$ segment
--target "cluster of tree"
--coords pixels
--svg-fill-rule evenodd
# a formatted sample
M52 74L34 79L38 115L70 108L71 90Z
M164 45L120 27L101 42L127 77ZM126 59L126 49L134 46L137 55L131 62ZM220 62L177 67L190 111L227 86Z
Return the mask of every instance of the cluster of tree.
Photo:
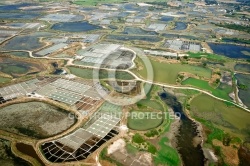
M145 136L149 137L153 137L158 135L160 133L155 129L153 129L149 131L144 134Z
M231 41L235 43L248 44L250 44L250 40L248 39L232 38L224 38L221 40L226 41Z
M248 88L248 86L243 84L238 84L238 88L243 90L247 90Z
M167 2L162 2L154 1L152 2L147 2L148 4L161 6L168 7Z
M247 26L235 24L216 24L214 25L222 27L235 30L242 31L249 33L250 33L250 26Z
M138 144L143 143L146 141L144 139L140 134L136 133L132 138L132 142L134 142Z

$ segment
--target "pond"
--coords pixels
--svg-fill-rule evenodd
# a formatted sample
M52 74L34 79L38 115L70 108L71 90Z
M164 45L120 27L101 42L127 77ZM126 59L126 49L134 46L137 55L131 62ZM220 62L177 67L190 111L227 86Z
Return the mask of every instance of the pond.
M7 74L12 76L15 77L17 76L15 75L26 74L29 70L31 66L30 65L30 64L24 62L16 61L11 59L3 58L4 59L0 59L0 71Z
M28 35L23 35L15 37L9 41L4 45L0 47L1 50L35 50L40 48L44 46L44 44L39 41L39 38L43 37L47 37L52 35L52 33L42 32L38 32Z
M234 70L242 72L250 72L250 64L236 64L234 68Z
M32 3L19 3L21 4L17 4L5 5L1 5L0 7L0 11L7 11L7 12L15 10L21 10L18 8L23 7L24 7L32 5Z
M187 18L185 17L179 17L179 21L186 21Z
M117 15L118 18L122 18L126 17L132 13L126 12L122 12Z
M200 39L200 38L193 36L186 35L176 34L163 33L162 36L168 38L183 38L192 40L196 40Z
M250 59L250 47L246 47L237 45L229 44L220 44L212 43L208 43L208 44L211 48L215 54L223 55L228 57L231 58L235 58Z
M239 97L245 106L246 105L249 109L250 107L250 85L249 87L250 83L250 75L242 74L236 74L235 77L237 80L237 85L238 85L242 84L247 86L247 88L245 89L240 89L239 87Z
M31 164L27 161L14 155L11 149L11 142L7 140L3 139L0 139L0 147L1 151L0 156L0 160L1 166L30 166Z
M175 28L172 30L185 30L187 28L187 24L183 22L176 22L175 24Z
M130 41L138 40L142 41L151 42L158 42L162 40L160 37L156 36L151 36L135 35L107 35L106 39L107 38L108 39L115 40Z
M0 72L2 72L6 74L10 75L15 78L23 76L29 74L33 74L41 71L45 69L44 68L38 61L37 63L27 62L23 60L8 58L0 58Z
M162 16L160 19L160 21L167 22L175 20L174 19L174 17L168 16Z
M144 35L157 35L159 34L153 31L147 31L137 27L125 27L124 32L123 30L123 34L129 34Z
M55 75L60 75L64 73L65 71L62 69L57 69L52 73Z
M222 38L222 41L227 43L231 43L244 44L250 44L250 41L248 40L241 39L235 38Z
M35 138L46 138L60 133L71 127L75 122L75 120L68 118L68 114L67 111L49 104L34 101L34 102L19 103L0 108L0 129L13 133L27 136Z
M119 28L117 26L113 25L109 25L108 27L113 30L117 30Z
M35 13L28 13L20 12L18 13L1 13L0 16L1 19L33 19L39 16L41 14Z
M84 21L82 22L69 22L57 23L53 25L51 29L56 30L70 32L83 32L95 30L102 29L100 26L95 25L88 23L90 22Z
M45 165L42 160L41 160L32 146L30 145L25 144L21 143L17 143L16 146L17 150L24 154L25 154L35 159L43 166L45 166Z
M221 66L225 66L225 64L221 62L220 62L206 61L207 65L210 65L214 67Z
M122 8L126 10L124 11L140 11L141 12L147 10L148 7L140 7L135 4L129 3L127 3L123 5Z

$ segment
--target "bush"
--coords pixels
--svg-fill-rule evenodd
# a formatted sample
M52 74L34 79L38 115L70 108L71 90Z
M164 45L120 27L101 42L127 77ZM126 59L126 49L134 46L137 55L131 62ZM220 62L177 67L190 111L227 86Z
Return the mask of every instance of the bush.
M155 129L153 129L151 130L146 133L145 132L145 136L149 137L153 137L159 134L157 130Z
M203 64L203 67L206 67L207 65L207 63L205 61Z
M157 151L156 147L154 145L150 144L148 145L148 149L147 149L149 153L155 154Z
M248 89L248 86L243 84L239 84L238 87L239 89L246 90Z
M132 142L134 142L140 144L145 142L144 138L139 134L137 132L132 138Z
M216 24L214 25L222 27L235 30L242 31L249 33L250 33L250 29L249 26L246 26L234 24Z

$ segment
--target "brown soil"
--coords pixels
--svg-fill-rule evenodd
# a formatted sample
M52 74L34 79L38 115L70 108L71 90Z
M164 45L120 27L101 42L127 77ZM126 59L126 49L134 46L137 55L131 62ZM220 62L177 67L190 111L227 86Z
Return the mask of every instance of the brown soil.
M43 165L44 165L43 161L39 158L33 147L30 145L25 144L21 143L17 143L16 145L17 149L18 150L23 153L34 158L38 161Z
M114 164L106 160L101 160L100 163L102 166L116 166L116 164Z
M225 163L231 166L235 166L239 165L238 150L238 149L233 147L233 145L228 146L224 146L222 142L218 140L213 140L213 145L221 147L222 153L223 154Z

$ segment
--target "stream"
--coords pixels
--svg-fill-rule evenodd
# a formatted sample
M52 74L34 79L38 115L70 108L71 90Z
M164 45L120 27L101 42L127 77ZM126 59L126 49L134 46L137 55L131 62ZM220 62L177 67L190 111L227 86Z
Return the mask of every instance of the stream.
M196 147L194 147L193 142L193 138L198 135L197 134L197 126L195 122L194 122L190 119L184 114L182 104L177 100L176 96L173 95L165 91L159 93L159 95L164 102L170 107L172 108L174 112L180 114L181 116L181 124L179 129L179 133L176 137L177 141L177 147L178 151L181 156L183 163L183 165L188 166L201 166L205 164L204 159L205 159L202 148L200 144Z

